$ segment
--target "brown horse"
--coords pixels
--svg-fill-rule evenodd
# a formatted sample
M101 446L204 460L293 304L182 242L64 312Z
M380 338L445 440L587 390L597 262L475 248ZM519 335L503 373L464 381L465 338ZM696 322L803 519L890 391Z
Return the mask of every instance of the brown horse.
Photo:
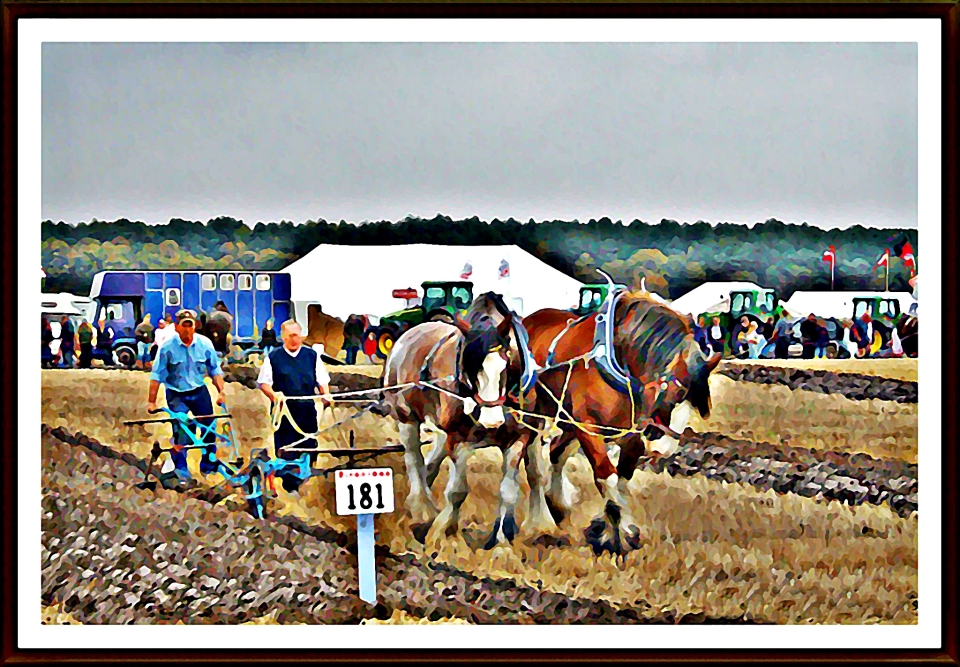
M385 367L383 387L417 383L402 390L386 392L385 402L399 423L410 488L405 502L413 520L413 534L423 543L429 533L452 535L458 530L460 508L468 493L466 474L469 457L478 447L497 446L504 451L504 476L500 491L500 511L486 547L513 540L517 532L514 515L519 493L519 462L534 434L503 411L511 379L517 376L518 360L512 340L513 313L502 314L493 300L485 295L475 300L465 320L453 325L441 322L424 323L409 330L400 337L391 351ZM434 506L429 491L446 454L451 457L453 468L445 492L445 505L441 513ZM421 451L420 428L428 419L441 432L426 462Z
M644 437L655 456L669 456L675 452L692 409L707 417L711 407L708 377L721 359L720 353L706 359L693 337L692 321L642 293L620 293L610 308L578 319L568 311L543 309L523 319L534 358L540 367L536 413L558 415L558 401L577 424L558 422L562 433L550 442L550 460L554 469L545 504L558 525L568 514L571 502L564 498L562 473L565 461L578 449L571 444L575 438L592 465L596 485L606 502L602 515L594 520L587 532L587 540L597 553L607 550L621 554L625 545L634 549L640 542L640 530L625 501L628 483L645 449ZM615 467L607 454L606 440L618 435L621 452ZM611 332L607 339L597 338L598 324ZM611 360L620 373L610 373ZM622 428L621 434L601 427ZM531 502L531 512L540 511L536 503ZM629 388L620 382L625 375L629 381Z

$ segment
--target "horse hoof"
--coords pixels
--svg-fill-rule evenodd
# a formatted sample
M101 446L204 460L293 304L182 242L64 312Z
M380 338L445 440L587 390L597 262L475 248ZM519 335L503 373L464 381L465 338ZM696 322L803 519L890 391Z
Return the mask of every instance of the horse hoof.
M638 530L635 534L631 534L624 532L623 539L623 543L628 550L638 550L642 545L642 540L640 532Z
M490 550L497 546L499 542L498 538L498 534L500 530L501 522L500 518L498 517L495 523L492 531L489 537L482 547L483 550Z
M546 505L556 525L559 526L566 516L566 512L560 507L551 501L550 498L546 498Z
M539 548L557 548L568 547L572 544L569 539L563 536L556 536L548 534L541 534L530 542L530 545Z
M411 532L416 540L421 544L425 546L427 535L431 527L431 523L423 523L419 524L416 524L411 527Z

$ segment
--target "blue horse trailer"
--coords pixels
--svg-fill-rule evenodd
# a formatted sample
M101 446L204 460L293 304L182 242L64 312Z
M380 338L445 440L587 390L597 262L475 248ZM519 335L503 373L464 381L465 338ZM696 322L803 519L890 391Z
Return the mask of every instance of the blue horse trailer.
M183 307L210 315L217 301L223 301L233 318L232 335L234 342L244 348L256 344L267 320L273 318L277 327L292 316L290 274L260 271L103 271L95 275L90 295L97 305L95 323L103 317L114 333L112 356L121 365L132 366L136 358L135 327L148 312L154 325L167 314L173 315Z

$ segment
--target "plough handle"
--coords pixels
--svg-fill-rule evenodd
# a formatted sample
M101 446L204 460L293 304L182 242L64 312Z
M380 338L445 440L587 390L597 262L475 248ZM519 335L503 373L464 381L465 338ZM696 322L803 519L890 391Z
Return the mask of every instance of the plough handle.
M187 420L218 419L231 418L232 414L225 414L211 415L205 416L193 417L186 415L182 418L175 418L171 417L141 420L131 420L122 422L125 425L139 425L153 423L160 423L179 422Z

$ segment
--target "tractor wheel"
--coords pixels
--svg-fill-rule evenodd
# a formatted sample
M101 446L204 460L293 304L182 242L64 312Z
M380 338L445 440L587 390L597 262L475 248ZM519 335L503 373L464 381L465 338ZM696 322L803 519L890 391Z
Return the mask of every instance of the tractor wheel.
M455 320L453 316L445 310L439 310L435 311L428 316L427 321L436 322L444 322L450 324L454 324Z
M383 328L378 334L376 344L376 355L380 358L386 360L395 343L396 337L396 333L394 329L390 328Z
M114 358L117 365L123 366L131 369L135 364L137 359L137 354L136 350L128 346L124 345L117 348L114 352Z

